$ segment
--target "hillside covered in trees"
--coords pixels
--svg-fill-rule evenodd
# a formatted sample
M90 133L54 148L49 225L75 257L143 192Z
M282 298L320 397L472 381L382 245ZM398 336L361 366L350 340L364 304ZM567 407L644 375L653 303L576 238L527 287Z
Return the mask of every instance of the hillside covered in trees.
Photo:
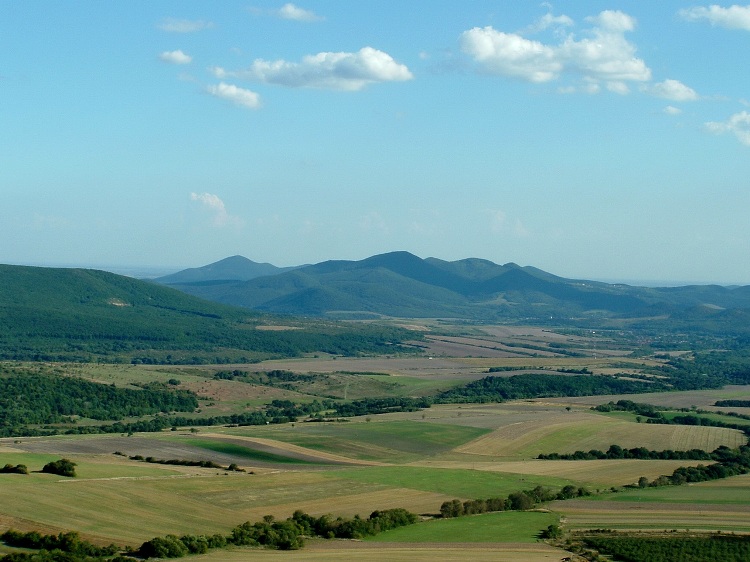
M351 325L286 318L282 320L258 313L206 301L160 285L96 270L47 268L0 265L0 359L62 361L94 361L148 363L198 363L251 362L270 358L293 357L304 353L323 352L344 355L373 354L403 350L398 342L417 337L410 331L379 326ZM267 324L283 324L285 329L265 330Z

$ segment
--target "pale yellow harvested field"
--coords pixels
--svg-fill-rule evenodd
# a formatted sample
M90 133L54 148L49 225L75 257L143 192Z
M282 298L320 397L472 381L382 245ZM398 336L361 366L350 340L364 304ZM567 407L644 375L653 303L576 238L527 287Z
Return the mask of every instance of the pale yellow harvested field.
M569 528L649 529L691 529L718 530L742 532L750 532L750 505L728 505L701 503L673 503L625 502L600 502L571 500L564 502L554 502L552 508L564 513L564 525Z
M544 422L548 420L556 421L561 414L566 419L571 419L575 412L567 412L563 407L556 404L546 405L523 401L483 404L435 405L428 409L417 412L406 412L373 416L373 420L381 419L386 420L401 419L493 429L505 427L522 422ZM585 410L586 415L595 415L589 412ZM359 421L356 417L352 421Z
M561 461L546 461L540 460L497 462L441 461L422 461L411 465L438 468L465 469L484 471L523 474L539 476L547 476L566 479L583 484L593 489L634 484L642 475L652 480L661 475L669 475L677 468L683 466L695 466L699 464L706 464L706 461L648 460L621 460Z
M431 544L370 543L358 541L309 541L304 548L298 551L285 552L253 549L231 549L218 551L200 556L190 557L197 562L240 562L250 560L306 561L319 562L338 561L347 562L354 560L365 562L401 561L418 562L452 562L458 560L477 560L497 562L548 562L559 561L571 555L567 552L542 543L534 544L516 544L512 543L492 544L461 543Z
M276 369L289 370L296 372L354 372L365 373L369 372L416 376L424 375L437 376L464 374L468 371L465 363L459 359L448 358L408 357L350 358L321 358L307 358L265 361L249 365L227 365L222 367L229 370L237 368L253 371L260 371Z
M750 385L730 385L721 389L637 394L629 394L606 396L599 396L539 399L540 402L553 403L563 406L567 405L592 406L618 400L631 400L635 402L651 404L676 408L690 408L694 406L704 409L710 409L718 411L735 411L739 413L750 414L750 408L740 408L736 407L724 408L712 406L718 400L727 399L750 400Z
M508 358L515 358L525 356L516 350L489 342L484 342L480 340L472 340L467 338L429 337L424 345L426 353L436 356L463 357Z
M638 424L585 412L567 412L563 411L505 425L490 433L456 448L455 452L480 456L533 458L542 453L571 453L577 450L587 451L592 449L607 450L613 443L625 448L645 447L654 450L687 450L695 448L711 451L721 445L733 447L746 443L746 439L740 431L729 429L704 426L693 426Z

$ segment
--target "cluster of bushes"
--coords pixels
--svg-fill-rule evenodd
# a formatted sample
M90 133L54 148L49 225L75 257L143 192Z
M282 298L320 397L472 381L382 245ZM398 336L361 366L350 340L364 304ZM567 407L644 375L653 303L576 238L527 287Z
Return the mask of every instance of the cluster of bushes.
M227 539L223 535L219 534L210 536L196 535L185 535L181 537L171 534L164 537L156 537L148 541L143 543L137 552L138 556L145 558L176 558L185 556L189 554L205 554L209 549L222 548L227 547Z
M663 418L662 412L667 408L665 408L643 403L639 403L629 400L619 400L615 402L610 401L609 403L597 405L591 409L601 412L624 411L635 413L635 414L651 418Z
M0 473L9 474L24 474L24 475L28 474L28 469L26 465L22 464L13 465L11 464L5 464L4 467L0 468Z
M594 449L587 451L578 450L573 453L566 454L562 453L539 454L537 458L541 460L589 460L636 459L659 460L716 460L710 453L700 449L693 449L686 451L663 450L659 451L650 450L642 447L626 449L614 444L606 451Z
M299 510L287 519L278 521L272 516L268 515L256 523L246 522L233 528L229 536L217 535L210 536L194 535L157 537L146 542L141 546L137 553L141 557L177 558L190 554L200 554L216 548L223 548L229 545L244 546L263 546L269 548L284 550L295 550L304 546L304 537L315 536L326 538L361 538L399 527L416 523L418 519L416 515L400 508L381 511L375 511L366 519L361 519L358 515L351 519L340 517L334 519L328 515L313 517Z
M714 405L718 407L750 407L750 400L740 400L729 399L723 400L716 401Z
M144 457L140 455L129 456L130 460L140 461L149 463L170 465L185 466L208 468L239 472L245 472L245 470L241 468L235 463L233 463L226 467L224 467L212 461L206 460L167 459L169 460L153 458L152 456Z
M463 502L457 499L444 502L440 508L442 518L451 518L482 513L502 511L521 511L531 509L540 504L555 500L562 500L591 495L587 489L571 485L567 485L557 492L542 486L538 486L531 490L514 492L505 497L496 497L485 499L468 500Z
M67 477L76 477L75 467L76 463L64 458L56 461L49 462L42 467L42 472Z
M742 562L750 560L750 536L715 534L707 536L661 536L657 537L637 534L620 535L611 533L605 533L600 535L589 535L583 538L583 542L588 546L616 559L631 562L670 562L676 560L720 560L724 562Z
M47 553L33 559L33 555L24 553L10 554L0 559L6 562L12 562L24 560L79 560L92 558L97 559L114 556L122 550L114 544L104 547L100 547L81 539L77 532L62 532L56 535L42 535L35 531L25 533L16 531L11 529L0 535L0 540L8 546L38 550Z

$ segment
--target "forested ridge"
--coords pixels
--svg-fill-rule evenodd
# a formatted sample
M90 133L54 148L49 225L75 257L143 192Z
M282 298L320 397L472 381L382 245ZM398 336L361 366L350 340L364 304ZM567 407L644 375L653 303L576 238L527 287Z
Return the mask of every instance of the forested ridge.
M264 359L297 356L304 353L320 352L344 355L408 351L398 343L407 339L419 339L418 335L410 331L392 327L286 318L282 321L270 316L196 298L167 287L96 270L43 268L0 265L0 360L63 361L90 362L94 361L169 364L190 364L254 362ZM289 324L290 329L278 331L256 329L268 322Z

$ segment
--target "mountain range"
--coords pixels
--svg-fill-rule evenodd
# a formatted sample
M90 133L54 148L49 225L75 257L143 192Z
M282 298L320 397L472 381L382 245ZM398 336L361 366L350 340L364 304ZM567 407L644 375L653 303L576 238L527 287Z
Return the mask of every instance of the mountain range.
M445 317L475 321L530 320L593 317L636 317L683 314L720 315L735 309L750 309L750 286L726 287L715 285L695 285L680 287L645 287L563 278L533 267L509 263L502 265L478 258L449 261L432 258L423 259L402 250L370 257L359 261L335 260L291 268L277 268L269 264L258 264L238 255L200 268L187 270L154 280L205 299L261 311L294 315L360 318L385 316L434 318Z

